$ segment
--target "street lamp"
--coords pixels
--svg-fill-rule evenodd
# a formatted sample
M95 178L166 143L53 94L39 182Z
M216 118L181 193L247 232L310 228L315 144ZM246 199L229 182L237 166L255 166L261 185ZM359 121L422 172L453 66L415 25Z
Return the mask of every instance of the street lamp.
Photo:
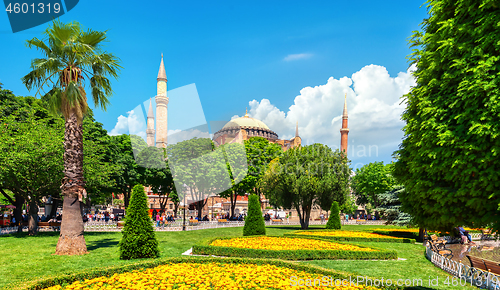
M186 229L186 222L185 224L186 218L185 214L186 210L186 203L185 199L186 195L186 191L187 185L185 184L183 184L184 190L184 194L183 201L184 199L183 209L184 207L183 214L183 231L187 230Z

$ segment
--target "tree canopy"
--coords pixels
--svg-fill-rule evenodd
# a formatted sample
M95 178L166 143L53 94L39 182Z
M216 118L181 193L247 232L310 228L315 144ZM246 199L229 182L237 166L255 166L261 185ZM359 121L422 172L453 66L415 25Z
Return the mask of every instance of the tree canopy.
M298 213L302 229L307 229L309 224L310 213L314 204L324 207L328 206L328 210L334 201L343 204L349 191L348 186L350 170L346 157L337 150L335 152L325 145L319 144L314 144L308 146L293 148L284 152L283 156L272 161L260 184L261 189L271 203L287 209L295 208Z
M418 225L436 229L446 229L459 225L467 225L477 227L493 224L500 229L499 201L500 189L500 165L498 158L500 143L500 35L497 30L500 19L500 6L497 1L485 0L429 0L429 16L421 25L421 31L414 32L410 41L413 52L408 59L417 66L414 74L417 83L403 99L407 106L401 118L406 122L404 129L405 137L397 153L396 176L406 190L399 195L404 210L412 215Z
M375 207L378 206L379 202L377 196L390 190L396 185L396 181L392 174L392 164L388 164L384 165L383 162L374 162L365 165L362 167L357 169L355 174L352 178L352 188L357 198L358 204L370 204Z

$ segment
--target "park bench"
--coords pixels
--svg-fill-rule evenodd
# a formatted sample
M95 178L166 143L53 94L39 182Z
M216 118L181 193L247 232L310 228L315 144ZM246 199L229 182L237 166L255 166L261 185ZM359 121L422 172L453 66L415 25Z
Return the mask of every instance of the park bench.
M366 222L366 220L364 219L357 219L356 222L358 224L365 224Z
M199 221L195 219L191 219L190 221L189 219L189 225L198 225L199 223Z
M492 240L493 238L492 233L492 229L482 229L481 232L481 240Z
M466 255L470 263L471 267L472 267L483 270L484 271L490 272L497 275L500 275L500 266L498 262L496 262L475 257L468 255Z
M446 248L446 240L438 238L437 235L434 234L430 236L432 240L429 240L429 245L432 251L433 251L447 258L451 259L453 256L452 250Z
M50 228L55 231L60 230L61 223L59 222L39 222L38 225L39 228Z
M277 223L282 224L283 222L283 220L281 219L272 219L272 223L274 224L275 223L279 224Z
M220 223L225 223L229 221L226 219L218 219L219 224Z

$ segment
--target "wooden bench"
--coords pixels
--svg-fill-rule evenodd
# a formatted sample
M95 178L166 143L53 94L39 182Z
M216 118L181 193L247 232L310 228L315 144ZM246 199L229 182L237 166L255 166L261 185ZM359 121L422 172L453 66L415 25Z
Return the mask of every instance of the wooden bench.
M365 224L366 222L366 220L364 219L357 219L356 222L358 224Z
M445 257L450 259L454 256L452 250L446 248L446 240L438 238L437 235L434 234L430 236L431 240L429 240L429 243L431 250Z
M282 219L281 219L272 219L272 223L281 223L282 225L283 221Z
M229 221L226 219L218 219L219 224L220 223L225 223Z
M467 255L466 257L467 257L472 267L483 270L484 271L490 272L497 275L500 275L500 264L497 262L492 261Z
M447 242L445 239L437 237L437 236L438 235L434 234L430 236L431 240L438 248L442 248L444 249Z
M189 220L189 225L198 225L199 223L199 221L195 219L191 219L193 220Z
M61 224L60 222L39 222L38 225L38 227L48 228L52 228L52 230L57 231L55 230L60 230Z
M492 274L500 275L500 264L497 262L492 261L484 259L483 260L485 265L489 272L494 273Z
M492 229L482 229L481 232L481 240L489 240L493 239L493 236L491 235Z

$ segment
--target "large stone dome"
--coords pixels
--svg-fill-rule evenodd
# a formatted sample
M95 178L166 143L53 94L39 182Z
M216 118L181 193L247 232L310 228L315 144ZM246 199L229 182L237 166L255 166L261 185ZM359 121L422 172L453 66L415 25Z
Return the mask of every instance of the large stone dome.
M242 140L246 140L251 137L257 137L257 136L265 138L273 142L278 139L278 135L270 129L266 124L261 121L254 118L249 117L246 113L245 116L233 119L224 125L223 128L216 132L213 137L213 140L217 146L223 144L237 142L241 142Z
M269 130L269 128L266 124L259 120L252 118L247 115L245 115L245 116L233 119L224 126L223 129L228 128L236 128L243 127L256 128L260 128Z

